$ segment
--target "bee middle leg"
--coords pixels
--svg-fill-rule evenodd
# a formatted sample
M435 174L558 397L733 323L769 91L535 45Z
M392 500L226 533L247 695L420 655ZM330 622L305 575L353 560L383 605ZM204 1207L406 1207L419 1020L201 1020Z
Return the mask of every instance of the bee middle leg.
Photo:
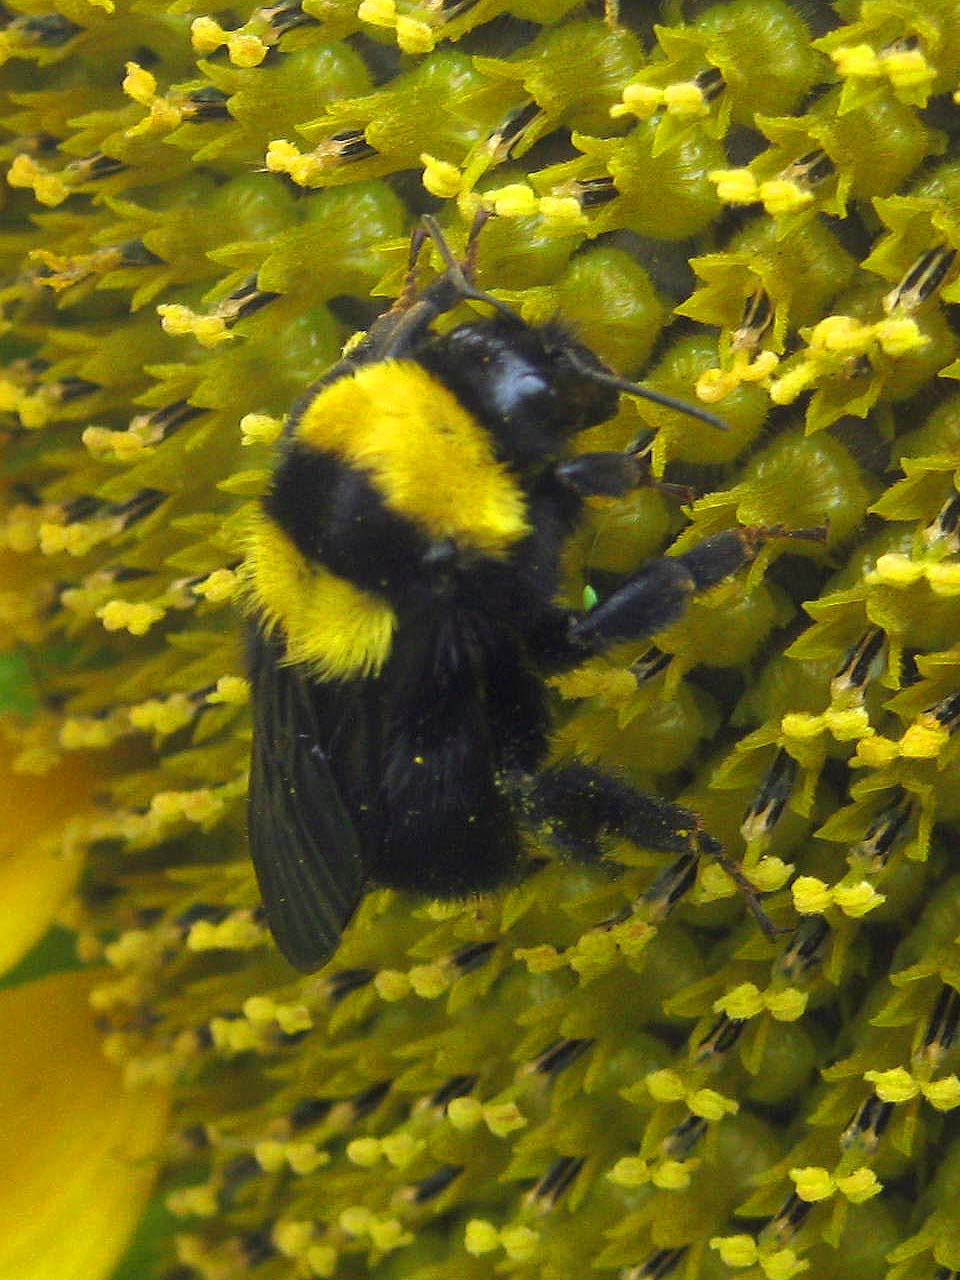
M646 562L621 586L589 612L572 620L569 633L572 644L586 654L598 653L616 641L640 639L663 629L682 617L692 596L718 584L752 560L772 532L761 528L738 528L712 536L681 555L657 557Z

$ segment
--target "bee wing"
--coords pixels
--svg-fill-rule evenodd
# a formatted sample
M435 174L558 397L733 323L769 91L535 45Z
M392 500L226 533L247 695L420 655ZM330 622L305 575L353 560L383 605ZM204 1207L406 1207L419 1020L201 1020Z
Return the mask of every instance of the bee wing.
M281 665L279 646L255 633L251 641L251 674L254 716L248 819L250 849L269 926L281 952L296 967L307 972L318 969L333 952L364 891L369 870L358 833L328 760L332 723L349 729L352 711L350 686L325 685L311 680L294 667Z

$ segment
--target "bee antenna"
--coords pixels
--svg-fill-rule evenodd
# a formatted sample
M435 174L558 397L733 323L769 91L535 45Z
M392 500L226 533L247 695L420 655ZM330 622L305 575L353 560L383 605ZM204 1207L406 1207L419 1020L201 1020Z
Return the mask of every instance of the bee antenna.
M591 380L626 394L639 397L700 420L723 432L730 428L721 418L693 403L655 390L639 383L629 381L606 371L590 367L572 352L568 352L567 357L578 373Z

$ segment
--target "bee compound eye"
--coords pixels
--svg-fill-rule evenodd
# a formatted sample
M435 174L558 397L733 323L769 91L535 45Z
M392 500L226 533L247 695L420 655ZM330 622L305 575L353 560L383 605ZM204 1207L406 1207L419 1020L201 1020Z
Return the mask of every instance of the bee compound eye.
M438 569L444 569L452 566L457 557L458 551L457 545L451 537L432 542L422 556L422 563L424 568L429 570Z

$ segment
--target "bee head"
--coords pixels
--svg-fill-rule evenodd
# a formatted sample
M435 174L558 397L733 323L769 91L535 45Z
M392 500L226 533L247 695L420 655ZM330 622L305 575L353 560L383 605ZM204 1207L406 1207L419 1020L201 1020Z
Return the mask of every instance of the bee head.
M622 393L644 398L700 419L724 430L726 424L704 409L617 376L589 349L556 322L536 326L527 324L519 313L497 298L477 288L472 278L477 239L488 215L481 210L469 234L465 259L458 263L433 218L425 217L412 242L407 307L409 316L419 315L428 322L451 310L460 299L481 302L493 310L491 317L473 319L440 336L426 328L426 336L414 347L415 360L439 378L494 437L501 457L521 467L549 460L563 453L570 436L614 417ZM429 236L446 264L447 270L416 299L415 268L420 243Z
M470 321L424 344L416 359L442 381L495 438L499 455L518 466L557 457L571 435L611 418L617 410L618 390L592 378L592 370L608 374L595 355L555 325L533 328L520 319L499 314L490 319Z

